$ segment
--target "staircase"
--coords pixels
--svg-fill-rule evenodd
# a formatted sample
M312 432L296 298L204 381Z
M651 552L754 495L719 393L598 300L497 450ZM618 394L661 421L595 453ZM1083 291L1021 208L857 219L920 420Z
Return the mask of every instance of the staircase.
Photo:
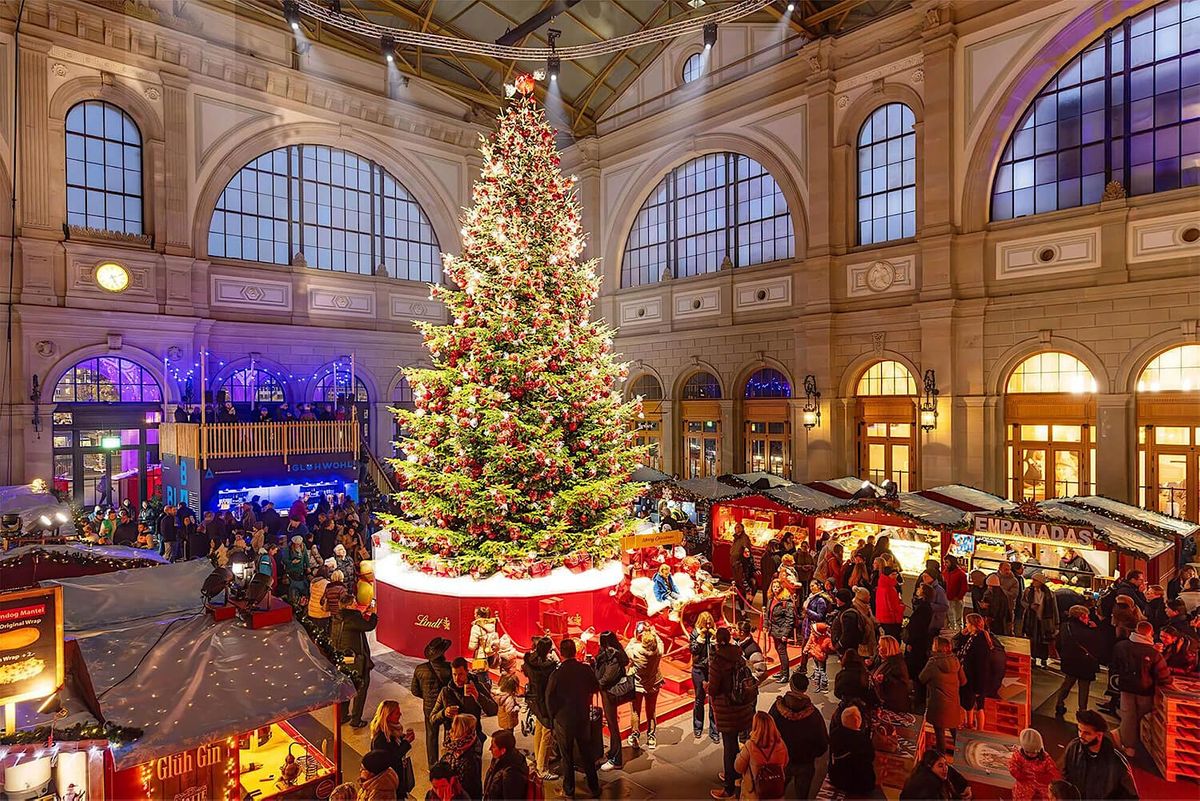
M371 450L365 439L361 444L362 453L364 457L361 464L359 487L359 501L368 503L372 509L380 510L388 508L391 503L391 497L398 491L392 469L382 462Z

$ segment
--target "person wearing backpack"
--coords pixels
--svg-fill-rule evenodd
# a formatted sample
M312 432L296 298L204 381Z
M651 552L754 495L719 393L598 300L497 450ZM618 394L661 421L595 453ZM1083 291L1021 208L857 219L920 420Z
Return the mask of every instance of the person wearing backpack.
M876 791L875 751L869 732L865 729L863 712L858 706L848 705L841 711L837 725L831 728L829 745L830 759L828 779L831 786L846 796L858 798L871 796Z
M723 786L710 792L714 799L733 798L736 794L736 776L735 763L739 749L738 734L750 727L756 706L758 683L754 678L739 646L733 642L729 628L722 626L717 629L715 638L716 646L709 657L708 691L715 716L716 728L722 739L724 769L720 776Z
M798 672L791 676L788 691L776 699L770 711L772 717L787 749L788 759L786 770L786 781L793 784L793 798L809 798L816 768L815 761L827 752L829 739L826 723L821 711L817 709L808 696L809 680L805 674Z
M737 755L734 768L742 778L740 798L773 801L783 798L787 780L785 768L788 763L788 751L772 717L764 712L758 711L753 714L750 736Z
M632 702L635 692L635 682L628 670L630 659L621 647L615 632L605 631L599 635L599 651L594 661L594 668L601 690L601 697L606 726L609 731L609 744L607 759L600 769L606 772L623 766L621 729L618 714L619 706Z
M1091 683L1095 680L1100 664L1098 656L1101 644L1100 635L1085 606L1075 604L1069 608L1067 618L1058 633L1057 648L1064 677L1056 695L1055 712L1059 717L1066 713L1066 700L1073 686L1078 685L1078 701L1077 712L1087 709Z
M1140 621L1128 639L1117 643L1114 648L1111 671L1115 675L1120 695L1120 714L1119 745L1128 757L1134 757L1140 740L1140 720L1152 711L1155 693L1158 688L1172 685L1172 678L1165 660L1155 646L1153 628L1149 621Z
M847 650L857 650L864 641L865 637L865 622L860 614L853 608L854 594L850 589L840 589L835 593L836 609L836 614L830 621L830 634L837 651L841 653Z

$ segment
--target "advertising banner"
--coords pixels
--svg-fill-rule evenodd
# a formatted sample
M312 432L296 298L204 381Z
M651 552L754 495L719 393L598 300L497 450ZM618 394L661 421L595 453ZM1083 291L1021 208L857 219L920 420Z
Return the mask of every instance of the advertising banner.
M0 596L0 706L25 700L46 698L62 685L64 677L62 593L61 587L6 593Z

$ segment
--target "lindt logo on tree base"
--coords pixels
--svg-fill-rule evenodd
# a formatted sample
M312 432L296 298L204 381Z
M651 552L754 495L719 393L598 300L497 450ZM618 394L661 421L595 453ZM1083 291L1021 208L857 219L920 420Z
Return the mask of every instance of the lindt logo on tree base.
M448 617L444 617L436 619L431 619L427 614L420 614L416 617L415 626L427 628L451 630L450 621Z

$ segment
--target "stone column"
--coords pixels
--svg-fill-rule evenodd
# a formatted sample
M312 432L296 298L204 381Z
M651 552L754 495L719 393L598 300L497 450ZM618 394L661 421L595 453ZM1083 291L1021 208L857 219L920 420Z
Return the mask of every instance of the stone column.
M718 402L720 414L720 427L721 431L719 448L720 460L718 468L720 474L732 473L736 468L735 449L734 444L736 440L734 429L735 425L734 404L733 400L726 399Z
M978 487L986 487L986 448L980 444L986 442L985 433L986 424L985 397L977 395L956 396L954 441L956 446L954 459L955 471L953 482Z
M160 73L162 78L164 134L163 150L164 158L164 179L160 188L162 201L156 205L163 210L156 228L168 254L191 255L191 229L192 215L188 202L190 182L188 143L187 89L191 80L185 68L177 72L164 70Z
M64 212L53 208L53 184L47 177L62 173L54 168L54 155L51 151L51 140L49 129L48 52L51 46L49 41L23 34L20 38L20 48L18 53L20 85L17 90L20 113L20 139L18 148L20 188L18 198L19 223L23 237L60 238L61 232L56 226L60 223Z
M1007 452L1003 397L987 395L983 399L983 421L984 425L981 456L984 470L982 489L1003 497L1009 497L1009 488L1007 482Z
M678 429L678 420L675 410L674 402L669 399L664 399L661 403L661 420L660 424L661 440L661 448L660 452L663 472L682 476L684 466L681 460L677 462L676 450L682 434Z
M918 489L954 482L952 451L954 437L954 402L955 378L953 300L921 304L921 362L919 366L921 373L916 376L918 393L923 394L923 373L932 368L940 394L937 400L937 425L932 431L919 431L920 446L919 450L920 468ZM924 401L923 397L918 397L918 405Z
M1093 437L1096 447L1096 487L1091 491L1120 501L1136 504L1136 481L1137 447L1135 413L1135 395L1128 393L1096 395L1097 421Z

